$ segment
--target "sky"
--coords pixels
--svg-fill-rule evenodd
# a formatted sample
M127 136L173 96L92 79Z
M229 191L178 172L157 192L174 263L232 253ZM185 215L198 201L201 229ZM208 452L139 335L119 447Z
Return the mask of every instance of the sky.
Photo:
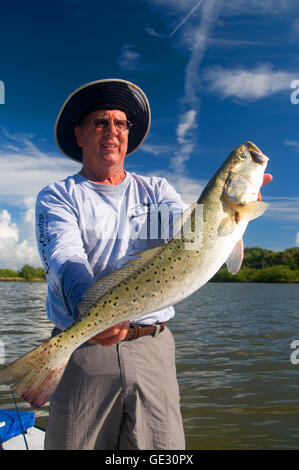
M232 150L247 140L253 141L270 159L267 171L273 175L273 181L262 189L262 198L270 206L263 216L249 223L244 238L244 246L257 246L277 251L299 245L299 195L298 182L299 160L299 9L298 0L167 0L113 0L106 2L91 0L54 0L41 2L17 0L13 2L2 2L0 13L0 268L18 269L26 263L36 266L42 266L37 252L34 230L34 207L36 195L46 185L80 171L80 166L60 153L55 143L53 131L57 115L66 98L77 88L88 82L105 78L122 78L136 83L147 95L152 109L152 123L149 135L139 150L126 158L126 169L140 174L166 177L187 203L195 202L206 184Z

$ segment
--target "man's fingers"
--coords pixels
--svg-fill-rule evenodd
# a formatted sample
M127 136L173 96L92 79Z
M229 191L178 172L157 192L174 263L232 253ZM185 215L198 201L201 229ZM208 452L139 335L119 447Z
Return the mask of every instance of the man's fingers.
M126 337L127 331L128 331L130 322L129 321L125 321L107 329L91 338L88 342L93 343L104 345L111 345L115 344L120 341L121 341Z
M273 176L270 174L266 173L265 175L264 173L263 182L262 186L266 184L267 184L273 180Z
M273 176L271 174L266 173L263 177L263 181L262 186L266 185L267 184L273 180ZM259 191L258 195L258 199L256 200L261 201L262 199L261 192Z

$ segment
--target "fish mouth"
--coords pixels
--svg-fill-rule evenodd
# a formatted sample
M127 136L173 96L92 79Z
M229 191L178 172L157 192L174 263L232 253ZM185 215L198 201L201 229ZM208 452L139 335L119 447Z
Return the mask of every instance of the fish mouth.
M262 152L256 145L249 141L244 144L244 145L248 151L249 151L253 161L258 164L266 166L268 161L269 161L269 158L265 155Z

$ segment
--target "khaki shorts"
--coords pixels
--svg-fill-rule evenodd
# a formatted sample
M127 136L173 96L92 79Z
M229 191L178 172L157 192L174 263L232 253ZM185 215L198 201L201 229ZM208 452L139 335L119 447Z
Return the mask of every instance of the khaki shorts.
M175 346L173 336L167 326L164 331L154 337L148 336L106 347L88 343L84 344L74 352L50 403L50 412L45 441L45 449L71 449L75 450L84 449L121 450L130 449L186 449L179 400L179 392L175 364Z

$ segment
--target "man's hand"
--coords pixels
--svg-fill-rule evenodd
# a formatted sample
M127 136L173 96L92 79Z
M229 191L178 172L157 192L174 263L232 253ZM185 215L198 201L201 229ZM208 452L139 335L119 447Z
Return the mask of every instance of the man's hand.
M263 182L262 186L266 184L267 184L273 180L273 176L270 174L264 174ZM260 190L258 196L258 201L261 201L262 199Z
M108 329L98 334L89 340L87 342L92 343L99 344L103 346L110 346L116 344L126 338L130 323L129 321L125 321L115 325Z

